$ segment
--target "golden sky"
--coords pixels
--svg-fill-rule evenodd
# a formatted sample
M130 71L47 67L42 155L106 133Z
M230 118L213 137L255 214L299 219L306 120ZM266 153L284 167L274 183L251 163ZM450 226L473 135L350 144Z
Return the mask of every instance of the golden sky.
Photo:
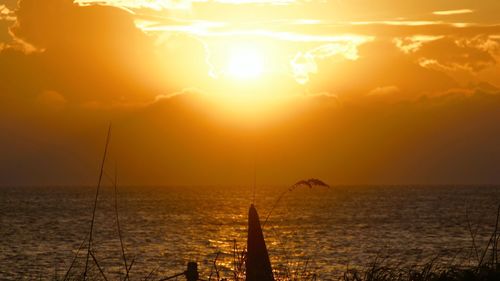
M319 177L332 184L452 184L500 183L500 0L421 0L417 1L367 0L188 0L112 0L104 1L82 0L3 0L0 8L0 185L40 184L93 184L107 124L111 121L114 127L110 161L118 162L123 182L129 184L252 184L254 164L261 184L286 184L305 177Z

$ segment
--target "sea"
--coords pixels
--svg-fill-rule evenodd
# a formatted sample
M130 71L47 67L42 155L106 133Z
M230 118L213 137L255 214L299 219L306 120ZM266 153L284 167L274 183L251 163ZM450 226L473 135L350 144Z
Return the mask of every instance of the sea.
M248 210L252 202L256 206L262 223L269 217L263 229L276 279L314 280L338 280L346 271L367 269L374 264L404 269L414 269L431 263L435 266L474 266L483 255L487 260L489 253L485 249L496 225L500 196L500 186L361 186L301 187L290 190L287 186L257 187L236 186L118 187L104 186L98 195L92 234L91 255L87 255L90 230L97 187L5 187L0 187L0 280L48 280L81 279L87 262L88 274L96 279L123 280L128 271L129 280L158 280L183 272L190 261L197 262L201 280L234 279L235 274L241 274L241 258L246 246ZM118 232L117 216L119 221L121 236Z

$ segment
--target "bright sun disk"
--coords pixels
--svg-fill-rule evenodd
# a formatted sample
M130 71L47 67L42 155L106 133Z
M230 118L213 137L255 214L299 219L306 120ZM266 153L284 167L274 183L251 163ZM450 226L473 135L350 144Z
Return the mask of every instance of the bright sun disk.
M231 49L228 59L227 67L226 71L229 76L236 79L243 80L254 79L262 75L264 68L264 60L262 54L258 52L255 48L241 47L235 47Z

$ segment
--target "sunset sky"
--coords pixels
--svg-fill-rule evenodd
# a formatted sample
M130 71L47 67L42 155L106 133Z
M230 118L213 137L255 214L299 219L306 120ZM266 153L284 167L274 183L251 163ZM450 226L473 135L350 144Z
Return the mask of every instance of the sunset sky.
M255 166L259 184L287 184L303 178L315 177L334 184L500 184L500 0L413 0L405 1L383 0L194 0L118 0L114 1L70 0L1 0L0 5L0 185L95 184L108 123L113 122L113 132L107 170L112 171L117 163L122 184L175 185L252 185Z

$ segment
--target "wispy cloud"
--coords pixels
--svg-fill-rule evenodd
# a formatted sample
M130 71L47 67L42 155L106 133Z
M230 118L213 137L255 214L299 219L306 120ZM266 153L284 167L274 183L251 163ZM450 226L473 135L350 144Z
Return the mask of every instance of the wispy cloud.
M393 20L389 21L363 21L351 22L352 25L374 25L376 24L394 26L422 26L435 25L442 24L445 22L439 21L420 21L400 20Z
M442 16L457 15L474 13L474 10L470 9L457 9L455 10L447 10L435 11L431 14Z
M297 1L293 0L216 0L215 2L223 3L228 4L264 4L281 5L285 5L292 4ZM202 0L198 2L206 2Z
M16 19L13 11L12 11L5 5L4 4L0 4L0 20L4 20L13 21Z
M405 53L413 53L417 51L422 47L424 43L429 42L440 39L441 39L445 36L431 36L421 35L417 35L415 36L411 36L400 38L402 37L397 37L393 39L393 41L399 49Z
M188 10L192 8L193 3L198 3L209 2L209 0L140 0L77 0L74 2L81 5L102 4L119 7L133 9L139 9L144 8L158 11L165 10ZM297 0L216 0L212 2L224 4L232 4L236 5L241 4L259 4L284 5L293 4Z
M365 38L360 38L343 41L339 41L334 43L325 44L305 52L300 52L291 60L290 64L293 76L298 83L303 84L309 82L310 74L314 74L318 72L318 67L317 62L334 56L339 55L345 59L353 61L359 59L358 48L361 44L374 40L374 38L364 37Z
M150 9L158 11L166 9L174 10L179 9L190 9L193 1L189 0L175 1L163 1L159 0L153 1L131 0L104 0L106 1L98 0L76 0L75 3L83 6L97 4L101 4L123 8L132 9L139 9L143 8Z

